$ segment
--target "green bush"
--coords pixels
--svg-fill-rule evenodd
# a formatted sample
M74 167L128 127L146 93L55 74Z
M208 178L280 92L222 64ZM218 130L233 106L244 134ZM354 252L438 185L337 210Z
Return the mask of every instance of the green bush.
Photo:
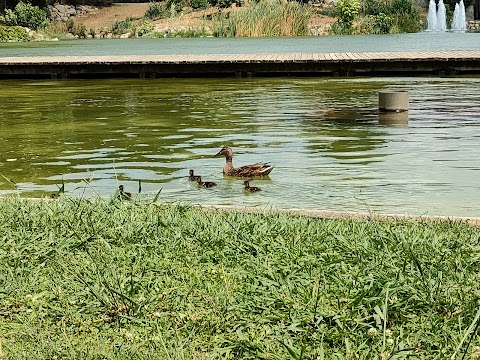
M210 4L213 6L215 6L221 8L228 8L232 6L232 4L236 4L240 5L241 3L241 1L231 0L210 0Z
M379 0L363 0L361 4L361 13L364 15L378 15L382 13L386 14L390 13L390 7L385 1Z
M16 26L1 26L0 29L0 42L24 41L29 41L29 37L26 29L22 27Z
M337 15L340 21L347 24L352 23L353 19L359 14L361 7L359 0L340 0L336 6L337 11Z
M377 34L388 34L390 31L390 29L393 24L393 17L390 16L382 13L381 14L375 15L370 15L366 18L371 22L372 26L372 33Z
M155 26L152 22L145 20L144 20L140 26L136 27L134 32L136 37L142 37L150 33L155 30Z
M75 23L73 19L68 19L65 23L66 28L67 32L72 33L73 33L75 27Z
M45 26L47 22L46 12L42 10L36 6L33 6L29 3L25 3L21 1L16 5L14 10L9 9L5 10L5 15L0 18L6 25L13 26L18 26L27 27L36 30L40 28Z
M354 30L354 29L351 22L347 23L340 21L338 21L331 25L330 31L332 34L339 35L349 35L353 34Z
M166 17L167 15L167 10L165 2L150 2L149 7L145 13L144 17L148 19L154 20Z
M72 34L77 36L81 38L85 38L87 35L87 30L85 26L86 25L79 23L81 24L75 24L74 28L73 29Z
M190 0L189 2L192 9L197 10L205 9L211 6L209 0Z
M423 28L421 17L416 9L412 14L403 14L394 16L394 27L399 30L394 31L400 33L415 33L421 31ZM390 32L393 33L392 29Z
M412 0L392 0L390 5L391 13L391 14L404 15L410 15L416 13L417 10L414 8Z
M130 32L134 33L135 31L135 26L134 19L132 18L128 18L124 20L116 21L112 26L112 30L113 34L118 35L124 34L128 32Z

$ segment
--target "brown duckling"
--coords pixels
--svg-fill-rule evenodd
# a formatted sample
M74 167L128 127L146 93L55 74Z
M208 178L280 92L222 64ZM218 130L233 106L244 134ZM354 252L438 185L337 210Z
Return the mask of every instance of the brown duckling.
M65 185L62 179L62 186L60 187L59 188L58 192L53 192L55 193L50 194L49 198L51 199L55 199L59 198L61 194L64 194L65 190Z
M197 175L194 175L194 171L195 170L191 169L189 171L189 180L191 181L193 181L198 182L196 181L201 180L201 177Z
M242 177L258 177L267 176L273 169L275 167L267 163L262 162L249 165L245 165L238 168L235 168L232 161L233 157L233 152L231 148L225 145L215 156L225 156L226 160L223 170L223 174L227 176Z
M198 186L204 187L206 188L210 188L216 186L216 184L215 182L205 181L207 182L202 181L201 177L200 176L196 176L199 178L196 181Z
M256 192L261 191L261 188L257 187L254 187L250 186L249 181L244 181L243 186L244 184L244 191L252 192Z
M119 185L116 196L119 200L130 200L132 196L133 195L129 192L125 192L124 190L124 186L123 185Z

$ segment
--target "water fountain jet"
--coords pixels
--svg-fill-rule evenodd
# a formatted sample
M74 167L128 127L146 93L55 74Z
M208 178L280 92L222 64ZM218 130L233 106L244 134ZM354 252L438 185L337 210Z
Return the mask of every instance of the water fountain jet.
M437 17L436 30L439 31L445 31L447 30L446 17L446 11L443 0L439 0L438 4L437 13Z
M466 31L467 25L466 27L465 8L463 0L459 1L461 2L455 5L455 8L452 20L451 26L451 30L456 31Z
M436 31L437 24L436 5L435 0L430 0L429 5L427 21L427 30L430 31Z

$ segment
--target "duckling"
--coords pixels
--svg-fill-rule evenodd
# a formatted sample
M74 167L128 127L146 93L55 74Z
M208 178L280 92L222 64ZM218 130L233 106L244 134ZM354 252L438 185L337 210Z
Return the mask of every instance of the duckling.
M190 181L194 181L197 182L200 178L201 180L201 177L197 175L194 175L194 170L192 169L190 170L189 171L189 179Z
M62 179L62 186L60 187L59 188L58 192L51 193L49 197L51 199L55 199L59 198L61 194L64 194L65 190L65 185ZM58 185L57 186L58 188Z
M258 177L267 176L273 169L275 167L267 163L262 162L249 165L245 165L238 168L235 168L232 161L233 157L233 152L231 148L227 146L223 146L222 149L214 156L225 156L226 160L223 170L223 174L227 176L242 177Z
M124 190L124 186L123 185L119 185L116 196L119 200L130 200L132 196L133 195L129 192L125 192Z
M217 185L215 182L211 182L209 181L203 182L200 176L196 176L199 178L196 181L198 186L205 187L205 188L209 188L213 187Z
M244 184L244 191L252 192L256 192L261 191L261 188L257 187L252 187L249 185L249 181L244 181L243 186Z

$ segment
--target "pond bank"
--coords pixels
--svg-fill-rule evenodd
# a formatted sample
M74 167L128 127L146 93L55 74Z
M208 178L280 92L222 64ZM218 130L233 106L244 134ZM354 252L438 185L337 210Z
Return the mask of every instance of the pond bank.
M237 212L249 214L261 214L265 215L279 213L291 216L302 216L315 218L330 219L356 220L361 221L410 221L429 222L442 221L458 223L465 223L473 225L480 225L480 218L478 217L422 215L402 214L385 214L374 212L368 213L344 211L320 210L296 209L281 209L265 207L245 207L239 206L201 205L198 208L209 211L216 211Z

